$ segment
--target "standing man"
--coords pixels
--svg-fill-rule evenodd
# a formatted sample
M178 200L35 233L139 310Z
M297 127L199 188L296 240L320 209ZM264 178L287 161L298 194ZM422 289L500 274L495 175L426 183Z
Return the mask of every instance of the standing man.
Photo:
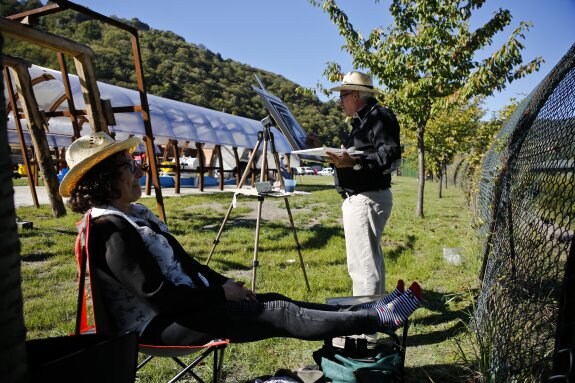
M399 166L401 155L399 125L394 113L389 109L380 105L375 98L376 93L371 76L357 71L351 71L344 76L341 85L330 90L340 92L339 98L346 116L352 117L351 121L352 129L343 148L347 149L351 155L346 152L341 155L328 153L329 158L335 164L335 187L344 199L342 206L343 222L346 244L348 271L352 280L354 296L383 294L385 290L385 269L382 249L380 243L385 225L392 209L391 172ZM363 152L354 156L352 149Z

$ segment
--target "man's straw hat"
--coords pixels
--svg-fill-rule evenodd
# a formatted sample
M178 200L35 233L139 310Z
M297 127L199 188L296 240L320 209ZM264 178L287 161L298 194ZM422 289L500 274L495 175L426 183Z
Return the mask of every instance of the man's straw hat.
M69 197L79 181L89 170L106 158L121 151L128 150L131 154L142 141L139 137L132 137L123 141L117 142L107 134L103 132L96 132L79 138L70 145L66 152L66 159L69 169L62 180L59 187L59 193L64 197Z
M377 93L377 90L374 89L372 77L368 75L358 71L353 71L345 74L342 81L341 86L335 87L329 90L333 92L345 90L358 91L362 91L366 92Z

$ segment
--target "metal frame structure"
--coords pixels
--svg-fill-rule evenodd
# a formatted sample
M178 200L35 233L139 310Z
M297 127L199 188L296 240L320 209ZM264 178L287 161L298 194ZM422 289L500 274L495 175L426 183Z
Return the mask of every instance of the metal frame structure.
M134 107L128 112L138 112L142 114L146 136L145 142L156 199L160 218L165 222L166 218L155 155L153 135L148 101L143 73L140 47L137 29L67 0L55 0L54 2L43 7L10 16L6 18L0 18L0 32L18 39L30 42L57 52L60 69L65 80L66 98L69 104L69 110L66 114L70 116L74 129L74 138L79 137L78 115L87 115L90 126L93 131L103 131L108 132L108 121L105 116L113 116L109 109L110 106L101 100L93 66L93 51L88 47L58 36L39 31L22 23L32 19L70 9L130 33L137 83L137 87L140 97L140 105ZM39 133L39 129L31 129L36 149L43 148L44 150L37 154L43 164L42 168L49 191L49 195L52 201L62 200L57 193L57 184L54 166L50 165L49 147L46 153L47 146L46 140L33 132ZM65 63L64 54L73 57L76 69L81 80L86 110L81 112L77 111L72 100L67 68ZM40 119L32 119L32 109L23 111L25 116L31 126ZM20 71L17 76L19 82L29 80L29 76ZM34 98L33 93L19 95L25 99ZM49 117L49 113L45 113L43 117ZM146 192L150 192L148 183ZM50 167L54 174L50 173ZM40 114L39 110L35 111ZM40 141L44 142L43 146Z

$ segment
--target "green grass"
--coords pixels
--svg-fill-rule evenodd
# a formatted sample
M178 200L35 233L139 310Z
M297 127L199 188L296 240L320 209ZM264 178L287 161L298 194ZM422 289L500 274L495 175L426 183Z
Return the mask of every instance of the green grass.
M452 187L444 190L444 198L437 199L436 184L428 183L426 188L425 207L426 219L417 219L415 213L417 180L413 178L395 177L393 181L394 208L385 230L383 242L386 264L386 284L389 292L393 288L397 279L402 278L408 283L418 279L424 290L424 306L413 314L409 333L406 363L407 382L460 382L467 366L458 364L462 359L458 349L461 343L456 341L459 332L463 331L472 305L472 295L477 286L479 263L476 239L471 226L471 215L461 190ZM298 190L310 191L309 195L290 198L290 205L311 289L307 292L283 199L268 198L263 203L257 283L257 292L276 291L296 299L323 302L327 297L351 295L351 282L346 272L345 246L341 224L341 199L332 187L333 177L298 176ZM70 212L65 218L53 219L48 205L39 208L17 208L17 215L22 219L34 222L34 229L20 231L25 319L29 339L71 334L74 328L76 288L76 268L73 252L76 222L80 216ZM228 192L164 198L170 229L189 252L200 260L205 262L232 197ZM312 352L321 346L320 342L309 342L290 339L274 339L252 343L231 345L226 354L224 366L225 382L243 382L254 377L272 374L280 368L295 369L313 363ZM237 207L233 209L210 263L211 267L250 284L257 201L247 197L238 197ZM168 360L147 366L138 376L141 382L158 382L166 379L173 370ZM459 247L464 261L460 266L446 264L441 251L445 247ZM145 198L140 201L155 210L154 198Z

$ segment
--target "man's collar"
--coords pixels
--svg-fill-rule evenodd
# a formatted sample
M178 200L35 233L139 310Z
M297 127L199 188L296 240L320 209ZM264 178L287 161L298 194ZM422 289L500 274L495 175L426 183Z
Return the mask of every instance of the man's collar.
M377 104L377 100L375 99L369 99L367 103L362 106L359 110L355 112L352 116L354 119L358 119L362 120L369 113L373 107L373 106Z

